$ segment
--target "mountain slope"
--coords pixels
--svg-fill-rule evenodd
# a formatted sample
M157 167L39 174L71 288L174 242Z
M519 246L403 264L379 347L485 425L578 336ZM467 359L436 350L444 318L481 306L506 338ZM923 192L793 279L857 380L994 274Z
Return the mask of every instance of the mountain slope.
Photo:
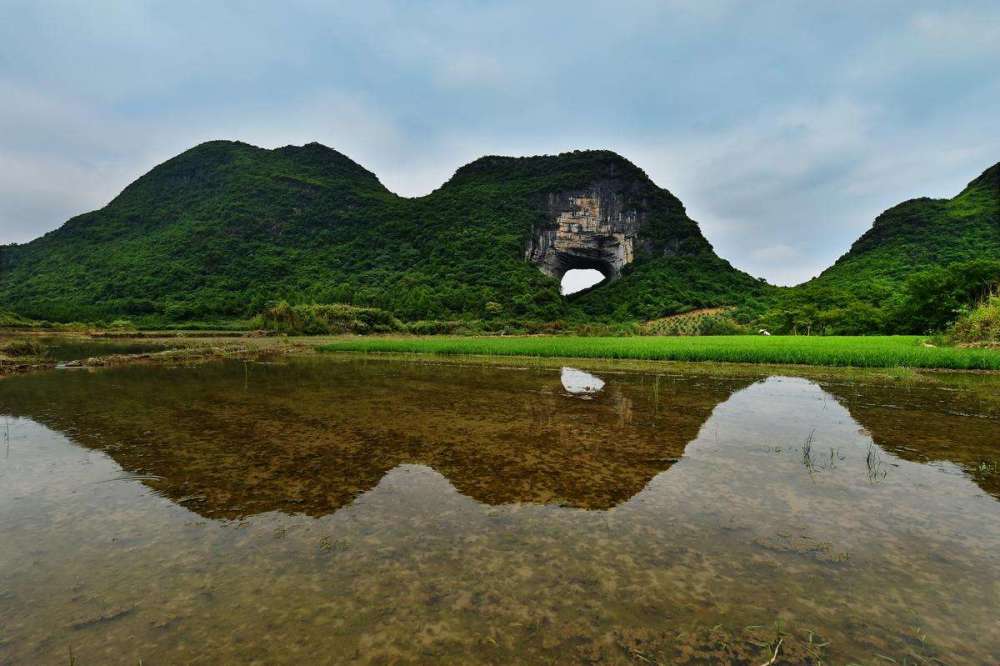
M126 316L154 321L246 316L258 312L270 301L343 302L384 307L407 319L493 316L547 319L591 317L653 317L687 308L731 303L767 288L718 258L675 196L655 186L641 170L612 152L590 151L531 158L485 157L459 169L453 178L427 197L404 199L386 190L373 174L338 152L318 144L267 150L240 143L216 140L196 147L158 166L129 186L105 208L70 219L63 227L25 245L0 249L0 305L31 317L58 320L90 320ZM573 299L559 297L558 280L535 265L529 251L538 239L557 237L557 220L567 218L571 248L556 248L566 266L596 261L615 279ZM613 266L606 259L615 252L628 258Z
M951 199L919 198L902 203L884 212L875 220L874 225L853 244L850 250L819 276L805 285L829 285L864 291L896 289L908 276L917 271L977 259L1000 259L1000 162L974 180L958 195Z
M945 331L964 309L983 297L1000 281L1000 163L985 171L953 199L913 199L886 210L837 262L814 279L792 288L779 290L755 305L759 323L776 333L814 332L846 335L880 333L924 333Z

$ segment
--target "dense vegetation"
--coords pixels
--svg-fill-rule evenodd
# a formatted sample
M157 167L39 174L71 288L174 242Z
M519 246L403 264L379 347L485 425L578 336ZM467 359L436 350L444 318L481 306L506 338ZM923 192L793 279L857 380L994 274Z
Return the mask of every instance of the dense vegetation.
M892 288L864 289L860 282L855 289L814 281L795 288L783 290L764 303L750 301L735 314L737 318L755 323L773 332L789 334L854 335L889 333L910 334L944 332L956 321L960 314L983 298L1000 283L1000 260L981 259L961 262L914 272Z
M29 328L35 326L36 322L14 313L0 309L0 328Z
M962 313L953 330L953 336L957 341L969 343L985 343L995 345L1000 345L1000 291L990 294L973 308Z
M375 308L370 308L339 304L314 304L293 306L283 301L273 307L266 309L260 317L258 322L262 329L297 335L315 335L353 333L357 334L397 332L403 330L403 324L389 312Z
M28 326L33 320L98 322L149 328L242 328L259 326L292 332L372 332L402 329L384 322L375 325L333 314L350 308L378 312L416 333L539 332L599 332L717 334L753 332L762 327L774 333L841 335L943 332L1000 283L1000 164L989 169L951 200L916 199L887 210L836 264L811 281L794 288L774 288L739 271L717 256L675 196L655 186L639 168L612 152L589 151L530 158L485 157L463 167L439 189L423 198L405 199L390 193L373 174L336 151L317 144L269 150L218 140L198 146L157 167L132 184L104 209L73 218L59 229L25 245L0 248L0 326ZM596 182L611 183L630 205L642 207L647 217L637 258L618 279L566 298L559 295L559 284L523 259L526 243L538 226L550 222L544 203L548 194L584 191ZM663 317L718 306L738 307L687 321Z
M345 304L383 309L404 320L491 319L550 321L568 318L645 319L692 307L732 303L765 288L717 257L675 196L657 187L635 166L611 152L593 151L534 158L483 158L462 168L442 187L428 196L406 200L384 189L375 176L339 153L317 144L268 150L222 140L201 145L162 164L132 184L104 209L73 218L59 229L23 246L9 246L0 251L0 304L32 319L96 321L124 317L146 326L196 320L249 319L283 299L292 304ZM560 297L558 283L524 261L524 249L534 227L547 221L543 203L548 193L581 190L609 178L648 208L647 247L623 278L572 300Z
M455 355L464 354L499 356L575 357L588 358L764 363L862 367L896 367L1000 370L1000 353L989 350L928 346L917 336L820 337L814 336L612 337L455 337L438 336L430 338L410 337L369 337L337 340L320 348L325 351L422 353Z
M1000 282L1000 163L973 181L957 196L950 200L916 199L893 207L877 218L872 228L861 237L844 256L815 279L791 289L781 290L764 301L749 299L739 316L746 320L755 319L774 332L826 334L923 333L945 331L966 308L980 300Z

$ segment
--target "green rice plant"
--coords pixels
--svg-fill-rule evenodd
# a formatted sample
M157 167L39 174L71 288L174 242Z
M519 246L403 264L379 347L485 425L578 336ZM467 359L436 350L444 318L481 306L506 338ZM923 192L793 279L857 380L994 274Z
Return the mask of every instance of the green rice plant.
M415 337L371 337L337 340L319 348L325 351L420 353L450 355L518 356L584 358L726 362L893 368L930 368L1000 370L1000 350L931 346L918 336L721 336L659 337L645 336L623 337L527 336L459 337L452 336Z

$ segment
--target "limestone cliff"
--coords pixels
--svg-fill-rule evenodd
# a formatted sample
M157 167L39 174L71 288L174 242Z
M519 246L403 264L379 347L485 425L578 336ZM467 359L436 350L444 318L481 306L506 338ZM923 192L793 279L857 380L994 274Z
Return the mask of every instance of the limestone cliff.
M610 280L616 279L624 267L634 261L637 247L642 242L638 235L646 214L639 207L626 203L623 196L604 183L584 191L548 194L547 208L551 222L535 230L529 242L525 255L527 260L535 264L548 275L560 280L566 271L576 268L591 268L599 270Z
M525 259L547 275L559 279L570 269L598 269L610 282L618 279L626 267L641 259L682 255L694 256L712 250L695 224L686 215L680 202L667 191L657 187L643 172L618 156L610 154L592 180L583 187L546 192L542 205L545 221L534 226L525 250Z

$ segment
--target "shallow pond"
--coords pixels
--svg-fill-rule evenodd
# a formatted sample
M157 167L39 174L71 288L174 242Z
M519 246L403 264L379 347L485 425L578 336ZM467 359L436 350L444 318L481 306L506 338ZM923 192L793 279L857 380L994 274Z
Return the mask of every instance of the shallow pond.
M47 357L58 362L64 362L117 354L139 354L165 351L177 347L176 343L172 344L162 341L128 340L82 338L65 336L40 337L39 341L44 345Z
M388 361L335 356L266 364L228 362L176 368L138 367L40 373L0 380L0 664L70 663L80 664L241 663L766 663L876 663L995 663L1000 661L1000 376L949 375L921 382L710 375L590 366L556 369Z

